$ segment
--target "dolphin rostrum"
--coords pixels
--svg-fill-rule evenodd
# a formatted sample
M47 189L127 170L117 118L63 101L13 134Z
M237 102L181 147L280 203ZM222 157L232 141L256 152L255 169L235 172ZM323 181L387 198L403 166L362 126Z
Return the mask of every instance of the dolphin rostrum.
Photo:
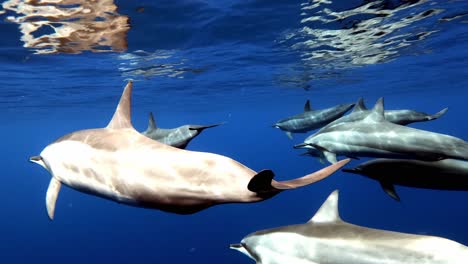
M142 134L152 139L171 146L183 149L185 149L189 142L201 133L205 129L215 127L222 124L206 125L207 126L199 125L184 125L176 128L170 129L165 129L157 127L152 113L150 112L149 116L149 120L148 127L146 131L142 132Z
M310 102L308 99L304 107L304 112L281 120L272 126L278 128L286 132L287 136L292 139L292 133L303 133L322 127L327 124L333 121L342 116L354 106L354 104L342 104L332 107L324 109L318 110L312 110L310 106Z
M395 190L394 185L429 189L446 190L461 190L468 191L468 162L459 160L447 159L436 161L402 160L404 159L377 159L365 162L352 169L342 169L342 171L361 175L379 181L383 189L389 196L398 201L401 200Z
M257 202L270 198L283 191L307 185L325 178L350 161L345 160L316 172L297 179L280 182L273 180L274 175L271 170L264 170L258 173L230 158L212 153L189 151L172 147L144 136L134 129L131 120L131 100L132 82L128 82L125 88L115 112L107 127L77 131L63 136L47 146L38 156L31 157L30 161L38 164L48 170L52 177L46 197L46 204L49 217L53 219L57 197L62 183L79 191L129 205L160 210L180 214L191 214L215 205L225 203L238 203Z
M258 264L390 264L465 264L468 258L468 247L454 241L441 237L410 234L369 228L348 223L341 219L338 210L338 191L334 191L323 204L318 211L307 223L274 228L255 232L243 238L240 244L232 244L230 248L240 251L254 260Z
M392 158L405 158L423 160L438 160L448 158L464 160L468 160L468 142L452 136L412 128L388 122L384 117L383 98L380 98L373 109L365 118L351 122L347 122L339 123L333 126L328 126L305 139L304 143L296 145L295 148L303 148L312 147L322 151L327 160L332 163L336 161L336 155L363 157Z

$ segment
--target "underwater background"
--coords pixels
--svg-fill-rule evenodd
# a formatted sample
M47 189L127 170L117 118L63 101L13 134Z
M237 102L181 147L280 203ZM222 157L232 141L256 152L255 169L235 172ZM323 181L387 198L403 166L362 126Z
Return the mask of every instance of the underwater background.
M144 1L31 1L10 0L2 3L0 14L0 95L2 180L0 187L0 255L3 263L254 263L249 258L229 249L229 244L238 242L249 233L262 229L307 222L333 190L340 189L340 212L344 221L364 226L403 232L441 236L468 245L468 193L459 191L437 191L396 186L402 202L395 202L385 194L378 183L364 177L338 172L322 181L303 188L287 192L260 203L219 205L192 215L179 215L127 206L78 192L67 187L62 188L57 202L54 222L48 219L45 207L45 196L50 177L48 172L27 160L57 138L72 131L107 126L127 80L134 80L132 115L134 127L141 132L146 129L150 110L154 113L158 127L170 128L186 124L225 124L205 131L190 143L187 149L224 154L255 170L272 169L279 180L296 178L324 167L317 159L300 155L303 151L292 148L312 133L295 134L293 141L272 125L279 119L302 112L306 100L310 99L312 108L319 109L342 103L353 103L361 96L370 108L379 97L385 97L385 109L412 109L433 114L446 107L449 111L439 119L410 126L467 139L468 65L468 1L397 0L377 1L242 1L238 0ZM366 159L346 165L352 168Z

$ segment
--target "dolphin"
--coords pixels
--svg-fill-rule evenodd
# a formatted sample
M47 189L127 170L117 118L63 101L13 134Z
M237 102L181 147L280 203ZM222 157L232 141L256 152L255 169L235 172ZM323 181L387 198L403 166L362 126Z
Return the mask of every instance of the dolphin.
M379 181L383 189L389 196L398 201L401 200L395 190L394 185L411 187L441 190L461 190L468 191L468 162L459 160L448 159L436 161L403 160L401 159L377 159L365 162L352 169L342 169L342 171L361 175Z
M432 115L423 112L419 112L414 110L384 110L384 116L386 120L392 123L403 125L407 125L411 123L418 122L428 121L436 119L445 114L448 110L448 108L445 108ZM341 123L358 121L363 119L368 116L371 111L366 107L362 98L359 98L350 114L339 118L330 123L322 128L321 130L329 129L334 126ZM321 132L319 130L317 133Z
M303 133L322 127L327 124L333 121L342 116L354 106L354 104L342 104L332 107L324 109L318 110L312 110L310 106L310 102L311 101L307 100L304 107L304 112L281 120L275 123L272 127L278 128L286 132L287 136L292 140L292 133Z
M319 131L305 139L304 143L293 146L296 148L304 148L313 147L323 152L327 160L332 163L336 161L336 155L363 157L390 158L402 158L424 160L437 160L449 158L464 160L468 160L468 142L452 136L412 128L388 122L384 117L383 98L379 98L374 108L364 119L351 122L343 122Z
M391 264L465 264L468 258L468 247L457 242L441 237L403 233L369 228L352 224L341 220L338 209L338 193L336 189L328 198L313 217L307 223L280 227L255 232L243 238L240 244L231 244L230 248L241 252L260 264Z
M52 176L46 196L46 206L49 218L53 220L56 202L62 183L78 191L132 206L155 209L178 214L192 214L217 204L258 202L270 198L283 191L304 186L325 178L346 164L350 160L342 160L336 164L300 178L280 182L273 180L274 174L271 170L263 170L258 173L231 158L213 153L190 151L176 148L159 142L142 135L134 129L131 120L131 104L132 82L129 82L126 86L111 121L106 127L76 131L63 136L44 148L39 156L30 157L30 161L38 164L45 168Z
M157 127L152 113L150 111L149 116L149 121L147 129L142 134L152 139L171 146L183 149L185 149L190 141L200 134L203 130L221 125L222 124L204 125L184 125L176 128L170 129L165 129Z

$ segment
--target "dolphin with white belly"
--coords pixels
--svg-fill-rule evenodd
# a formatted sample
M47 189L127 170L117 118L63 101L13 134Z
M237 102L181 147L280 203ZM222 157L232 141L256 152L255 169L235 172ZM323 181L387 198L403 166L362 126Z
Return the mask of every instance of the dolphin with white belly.
M354 104L342 104L332 107L324 109L318 110L312 110L310 106L310 102L308 99L304 107L304 112L284 119L280 120L273 125L273 127L278 128L286 132L287 136L292 139L292 133L304 133L324 126L342 116L354 106Z
M180 214L191 214L218 204L258 202L270 198L283 191L307 185L327 177L349 161L345 160L316 172L297 179L280 182L273 180L274 175L271 170L264 170L258 173L238 162L225 156L203 152L189 151L172 147L144 136L135 130L131 122L131 101L132 81L125 88L116 110L107 127L77 131L61 137L49 145L37 156L31 157L30 161L38 164L45 168L52 176L46 197L46 204L49 217L53 219L56 202L62 183L79 191L129 205L160 210Z
M157 127L152 113L150 112L149 116L149 120L148 127L142 134L152 139L171 146L183 149L185 149L190 141L200 134L203 130L221 125L222 124L206 125L184 125L176 128L168 129L161 128Z
M419 188L442 190L447 190L468 191L468 162L460 160L448 159L437 161L427 161L396 159L375 159L363 163L354 168L348 169L342 169L342 171L360 175L373 179L379 182L382 188L389 196L398 201L400 199L395 189L394 185Z
M258 264L404 264L465 264L468 259L468 247L454 241L440 237L402 233L364 227L348 223L341 219L338 209L338 191L334 191L323 204L315 215L307 223L287 226L259 231L251 234L242 239L241 244L232 244L229 248L237 250L248 256Z
M388 122L384 117L383 98L380 98L373 109L365 118L351 122L343 122L323 129L305 139L304 143L296 145L295 148L305 148L312 147L321 151L329 162L334 163L337 155L360 157L393 158L404 158L433 161L449 158L464 160L468 160L468 142L455 137L443 134L420 130Z

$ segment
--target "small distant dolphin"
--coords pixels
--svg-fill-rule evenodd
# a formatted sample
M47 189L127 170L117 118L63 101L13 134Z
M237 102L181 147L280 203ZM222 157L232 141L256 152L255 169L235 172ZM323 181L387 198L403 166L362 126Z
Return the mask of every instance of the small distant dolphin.
M152 139L171 146L183 149L185 149L189 142L198 135L205 129L215 127L221 125L221 124L208 125L204 126L200 125L184 125L176 128L170 129L165 129L157 127L152 113L150 111L149 116L149 121L147 130L141 133L142 134Z
M312 110L310 106L310 102L308 99L304 107L304 112L281 120L272 126L278 128L286 132L287 136L292 140L292 133L304 133L324 126L325 125L342 116L354 106L354 104L341 104L330 108L319 110Z
M225 203L244 203L261 201L272 197L283 191L304 186L325 178L350 161L345 160L316 172L297 179L280 182L273 180L274 175L271 170L264 170L258 173L230 158L216 154L183 150L152 140L135 130L131 122L131 100L132 82L128 82L115 112L107 127L77 131L63 136L49 145L37 156L30 157L30 161L38 164L45 168L52 176L46 197L46 205L49 218L53 220L56 202L62 183L76 190L132 206L157 209L178 214L191 214L215 205Z
M395 190L394 185L421 188L443 190L461 190L468 191L468 162L459 160L448 159L437 161L423 161L413 160L391 159L377 159L365 162L354 168L350 169L342 169L342 171L361 175L379 181L383 189L389 196L398 201L401 200Z
M243 238L240 244L233 244L229 247L241 252L260 264L405 264L466 264L468 257L468 247L454 241L441 237L410 234L369 228L347 223L340 218L338 207L338 191L334 191L323 204L315 215L306 223L275 228L255 232Z
M435 114L431 115L423 112L419 112L412 110L385 110L384 115L385 119L390 122L401 125L407 125L411 123L418 122L428 121L432 120L437 119L443 115L448 111L448 108L445 108ZM341 123L358 121L363 119L368 116L371 111L366 107L362 98L359 98L350 114L337 119L321 129L323 130L328 129L336 125Z
M449 158L464 160L468 160L468 142L452 136L416 129L399 125L386 121L384 117L383 98L380 98L373 109L364 119L351 122L347 122L339 123L333 126L328 126L305 139L304 143L293 146L296 148L303 148L312 147L322 151L327 160L333 164L336 160L336 155L363 157L390 158L405 158L431 161Z

